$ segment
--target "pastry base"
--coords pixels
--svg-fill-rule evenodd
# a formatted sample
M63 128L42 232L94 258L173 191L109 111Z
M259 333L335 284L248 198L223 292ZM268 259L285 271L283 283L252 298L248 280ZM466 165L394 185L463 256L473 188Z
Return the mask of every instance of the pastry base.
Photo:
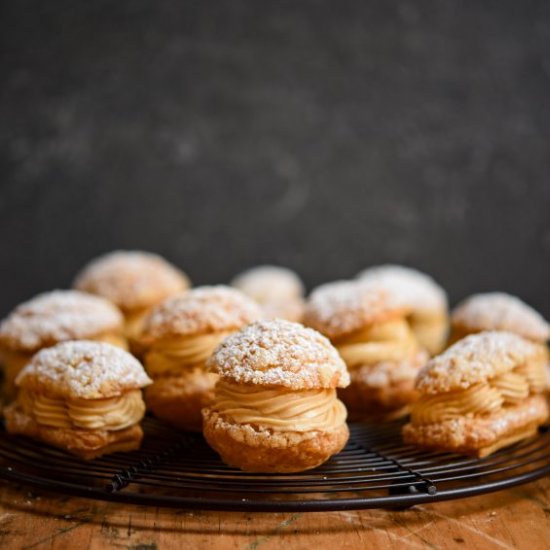
M473 330L469 330L464 326L453 323L447 344L447 348L469 335L480 331Z
M212 402L214 395L214 388L216 376L200 368L193 370L184 372L178 376L167 376L156 379L153 384L145 389L144 397L147 408L157 417L177 428L188 431L202 432L202 420L201 410Z
M24 435L67 451L86 460L90 460L106 454L131 451L139 448L143 437L143 432L140 425L135 425L119 431L91 430L64 428L56 428L38 424L34 419L23 412L16 401L4 409L7 433Z
M245 471L267 473L285 473L298 472L314 468L325 462L344 447L349 438L349 430L345 423L335 429L328 431L314 431L306 433L292 432L274 432L269 429L251 425L233 423L215 411L206 408L203 412L204 418L204 436L212 448L218 452L225 463Z
M383 388L376 388L366 387L352 382L348 388L338 390L338 396L344 403L348 411L350 421L369 420L390 420L400 418L404 416L410 412L410 404L418 398L418 394L414 389L414 381L409 381Z
M409 413L411 403L417 400L419 395L414 386L417 373L424 364L428 354L422 353L415 361L400 363L387 362L374 365L366 365L351 369L351 384L346 388L338 390L338 396L345 404L348 410L350 420L354 421L363 419L372 420L391 420L404 416Z
M498 413L483 417L464 417L437 423L422 425L407 424L403 429L403 438L405 443L442 451L447 451L479 457L484 457L498 450L535 434L539 425L545 422L549 414L549 409L545 397L541 395L535 395L526 399L524 403L513 407L509 407Z

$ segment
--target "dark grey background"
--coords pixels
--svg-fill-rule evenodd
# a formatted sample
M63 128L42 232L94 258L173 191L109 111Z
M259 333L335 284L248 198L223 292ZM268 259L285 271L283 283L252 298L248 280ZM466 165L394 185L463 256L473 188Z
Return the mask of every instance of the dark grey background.
M276 262L295 268L310 285L352 275L365 266L388 261L409 263L434 275L450 291L453 301L476 290L501 289L519 294L550 316L550 3L514 0L487 2L432 1L368 2L350 1L206 2L162 1L94 2L5 0L1 6L0 202L0 314L39 291L67 285L80 266L95 254L119 247L155 250L182 266L196 283L224 282L241 269L260 262Z

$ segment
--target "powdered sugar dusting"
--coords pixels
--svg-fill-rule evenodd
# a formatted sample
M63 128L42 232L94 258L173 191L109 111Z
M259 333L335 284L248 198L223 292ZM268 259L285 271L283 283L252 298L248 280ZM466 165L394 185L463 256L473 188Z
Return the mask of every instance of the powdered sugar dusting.
M374 282L383 284L391 292L404 304L416 310L427 310L446 311L448 306L447 296L444 290L428 275L408 267L396 265L382 265L369 268L358 274L358 279L365 282Z
M303 284L297 275L291 270L281 267L266 265L256 267L248 270L235 277L231 283L233 287L238 289L257 302L262 308L266 319L280 318L298 322L302 319L305 302L304 297L305 290Z
M297 274L286 268L276 266L266 265L252 268L240 274L232 280L231 285L240 290L261 304L282 299L292 299L301 298L304 293L304 286Z
M407 313L406 308L401 304L381 285L374 283L364 283L357 281L338 281L322 285L313 291L307 303L304 318L304 323L332 339L354 332L376 322L381 322L394 315Z
M501 292L494 292L473 295L462 302L453 310L451 319L453 324L472 331L487 330L501 330L513 332L526 338L538 341L547 341L550 337L550 326L542 316L531 307L517 297Z
M42 390L59 397L92 399L118 396L122 391L146 386L152 382L137 359L127 352L109 344L82 340L65 342L38 352L17 377L16 382L20 387L27 387L37 390Z
M168 297L183 291L190 286L189 280L185 274L156 254L139 251L114 251L92 260L77 276L74 283L74 287L106 298L125 310L137 309L151 306Z
M25 351L30 351L62 341L73 339L91 338L104 332L113 331L122 332L123 319L119 310L108 301L102 298L78 291L62 290L56 290L41 294L17 307L0 325L0 343L7 348Z
M336 350L325 337L313 330L292 322L279 319L255 322L239 332L226 338L214 352L207 365L223 377L242 383L283 386L294 389L346 387L349 383L349 375L345 365Z
M514 368L537 356L541 351L541 346L536 345L513 333L493 331L474 334L459 341L440 355L431 359L419 374L417 381L417 388L424 393L437 393L465 389L477 383L485 381Z
M142 334L143 340L151 340L178 335L185 336L205 332L236 330L249 323L261 318L262 314L258 305L252 300L239 291L222 285L209 287L199 287L177 296L168 299L154 308L146 320Z

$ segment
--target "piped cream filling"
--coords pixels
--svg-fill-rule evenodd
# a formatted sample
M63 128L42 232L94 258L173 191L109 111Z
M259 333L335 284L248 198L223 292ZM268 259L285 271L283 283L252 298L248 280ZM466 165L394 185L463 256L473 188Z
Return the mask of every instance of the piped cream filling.
M225 339L231 333L227 332L222 332L170 340L162 340L152 346L145 356L145 362L148 373L154 377L179 373L183 369L203 365L210 356L221 341Z
M89 430L99 430L118 431L129 427L141 421L145 413L145 407L140 390L132 390L116 397L101 399L70 399L56 398L32 392L22 389L17 398L23 412L34 419L39 424L50 427L61 428L73 428Z
M238 424L251 424L269 428L275 431L285 431L306 432L312 430L328 430L338 428L346 421L347 413L345 406L336 396L336 389L323 389L296 391L278 388L272 389L242 384L236 384L221 380L216 384L216 394L212 408Z
M507 372L491 380L489 384L497 390L498 390L503 399L503 404L517 404L524 400L529 396L530 386L528 379L521 374L513 372Z
M412 422L416 424L428 424L441 422L461 417L468 417L486 415L501 411L504 407L516 405L522 402L532 393L540 393L539 383L541 376L546 380L543 364L532 362L500 375L485 382L474 385L464 390L453 391L432 395L424 395L414 404L411 414Z
M533 361L515 368L513 371L523 376L527 381L532 392L537 393L541 393L548 390L548 384L549 382L545 368L537 362Z
M417 347L417 342L406 320L398 319L370 327L338 343L337 348L342 358L350 369L360 366L378 363L384 361L403 361L410 357Z
M422 397L413 407L411 415L412 422L416 424L427 424L444 421L463 416L484 414L498 411L502 407L503 398L498 390L485 384L479 384L462 391L450 392Z

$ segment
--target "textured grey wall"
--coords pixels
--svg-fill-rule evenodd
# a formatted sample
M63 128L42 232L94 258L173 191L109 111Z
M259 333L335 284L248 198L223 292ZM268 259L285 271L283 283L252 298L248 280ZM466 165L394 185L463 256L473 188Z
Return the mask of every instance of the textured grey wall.
M0 232L2 236L0 314L37 291L67 285L75 272L91 256L118 246L156 250L186 269L197 284L224 281L244 267L269 260L298 269L309 285L351 275L370 264L388 261L406 262L432 273L448 288L454 300L474 290L501 289L518 293L550 315L550 3L543 1L454 2L439 0L366 3L354 1L266 2L97 1L91 2L14 0L2 2L0 82Z

